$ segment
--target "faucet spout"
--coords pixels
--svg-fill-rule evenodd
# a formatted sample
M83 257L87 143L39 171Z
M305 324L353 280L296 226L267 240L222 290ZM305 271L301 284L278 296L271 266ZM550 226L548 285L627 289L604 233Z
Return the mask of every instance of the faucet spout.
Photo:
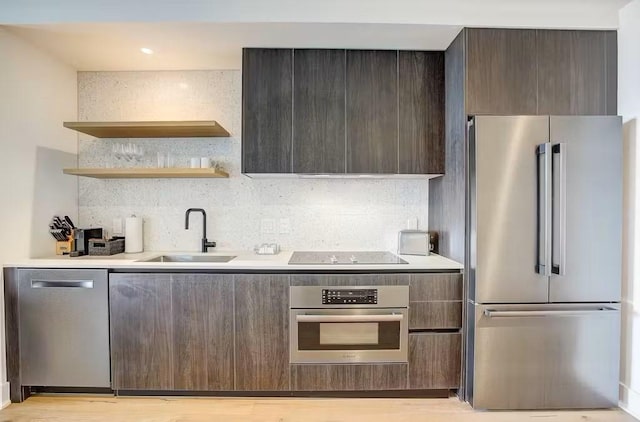
M207 219L205 210L201 208L188 208L185 214L185 229L188 230L189 228L189 220L191 212L198 212L202 213L203 219L203 232L201 244L201 252L205 253L208 252L208 249L216 246L216 242L212 242L208 241L207 236L207 230L206 225Z

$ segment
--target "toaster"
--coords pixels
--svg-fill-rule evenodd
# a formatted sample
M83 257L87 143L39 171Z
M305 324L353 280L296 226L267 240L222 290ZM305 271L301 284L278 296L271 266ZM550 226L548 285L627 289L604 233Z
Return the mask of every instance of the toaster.
M429 255L430 251L429 233L427 231L413 230L402 230L399 232L398 243L398 254L403 255L420 255L425 256Z

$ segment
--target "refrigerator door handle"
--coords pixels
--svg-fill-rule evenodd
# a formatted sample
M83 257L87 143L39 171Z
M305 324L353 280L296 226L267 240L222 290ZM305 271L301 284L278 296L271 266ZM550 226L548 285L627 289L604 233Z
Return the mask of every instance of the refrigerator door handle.
M490 318L498 318L539 317L570 317L599 314L597 315L619 313L620 311L613 308L602 307L595 309L586 309L564 310L551 310L537 311L533 310L525 311L510 311L504 310L502 311L486 309L484 315Z
M564 276L566 267L566 153L567 143L557 143L552 146L552 190L553 194L552 198L552 235L551 258L551 270L552 274Z
M537 219L537 247L536 272L542 275L547 276L551 275L551 224L552 214L551 210L552 188L551 165L552 167L551 147L550 143L538 144L536 149L537 169L536 187L537 197L537 207L536 211Z

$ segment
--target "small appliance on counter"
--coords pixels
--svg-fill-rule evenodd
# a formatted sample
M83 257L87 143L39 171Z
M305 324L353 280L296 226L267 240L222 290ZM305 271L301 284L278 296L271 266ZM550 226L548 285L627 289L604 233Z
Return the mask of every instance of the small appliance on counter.
M428 232L419 230L400 230L398 237L398 255L414 255L427 256L430 252L430 237Z
M103 228L97 228L81 229L77 228L73 230L75 245L75 250L69 255L74 256L81 256L89 254L89 243L91 239L103 239Z

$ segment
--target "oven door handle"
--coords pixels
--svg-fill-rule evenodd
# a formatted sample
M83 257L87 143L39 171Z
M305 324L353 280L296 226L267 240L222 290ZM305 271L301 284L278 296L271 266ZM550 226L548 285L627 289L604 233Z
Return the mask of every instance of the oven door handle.
M302 314L300 315L296 315L296 322L323 323L329 323L336 322L334 323L347 322L387 322L402 321L405 316L402 314L385 314L367 315L369 314L361 315L330 315L308 314Z

